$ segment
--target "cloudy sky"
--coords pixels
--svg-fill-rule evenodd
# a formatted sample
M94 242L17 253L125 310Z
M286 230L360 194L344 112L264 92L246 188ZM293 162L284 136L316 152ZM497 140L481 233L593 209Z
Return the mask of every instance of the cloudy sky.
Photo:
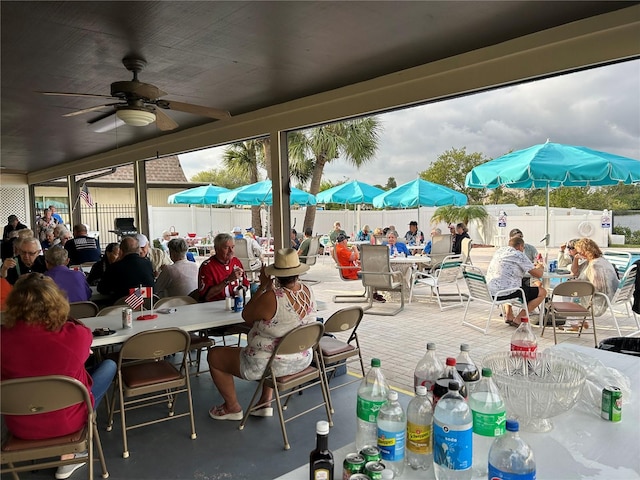
M324 168L324 177L335 183L354 178L374 184L386 184L387 178L393 176L399 184L412 180L443 152L449 149L466 147L467 153L478 152L489 158L495 158L513 150L517 150L544 142L548 139L552 142L584 146L625 156L640 159L640 60L636 60L487 92L379 115L382 126L379 149L374 159L361 172L339 158ZM199 171L219 167L223 147L179 156L188 179Z

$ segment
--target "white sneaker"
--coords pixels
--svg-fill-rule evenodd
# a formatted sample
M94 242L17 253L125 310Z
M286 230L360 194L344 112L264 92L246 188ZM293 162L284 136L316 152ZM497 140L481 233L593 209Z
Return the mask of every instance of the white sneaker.
M61 480L69 478L75 471L85 465L87 463L77 463L75 464L71 464L65 465L58 467L55 476L56 479ZM88 451L83 453L78 453L74 454L74 458L86 458L88 455Z

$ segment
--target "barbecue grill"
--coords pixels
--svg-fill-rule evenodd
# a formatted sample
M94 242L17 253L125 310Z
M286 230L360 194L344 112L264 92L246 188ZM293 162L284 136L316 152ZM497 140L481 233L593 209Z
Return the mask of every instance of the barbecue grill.
M114 229L109 231L118 235L118 239L121 240L123 236L137 235L138 231L134 224L134 218L114 218Z

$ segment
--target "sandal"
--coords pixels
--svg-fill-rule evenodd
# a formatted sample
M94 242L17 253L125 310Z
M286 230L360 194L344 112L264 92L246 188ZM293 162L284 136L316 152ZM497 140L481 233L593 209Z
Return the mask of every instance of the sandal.
M242 420L243 416L243 411L235 412L227 412L224 405L220 405L212 407L209 411L209 415L212 419L219 420Z
M262 408L254 410L253 409L250 413L251 416L260 417L272 417L273 415L273 407L262 407Z

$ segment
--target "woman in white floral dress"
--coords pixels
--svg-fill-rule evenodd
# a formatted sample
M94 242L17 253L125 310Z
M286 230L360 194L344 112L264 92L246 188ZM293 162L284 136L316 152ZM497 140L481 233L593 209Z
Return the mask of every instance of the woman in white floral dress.
M316 321L316 309L314 296L310 289L299 281L298 275L308 270L308 266L300 263L296 251L292 249L280 249L275 254L274 263L260 270L260 286L245 307L242 314L243 320L251 326L246 347L217 347L209 350L208 361L212 378L224 401L222 405L212 407L209 412L210 417L217 420L241 420L244 414L235 391L234 377L250 380L260 380L272 353L283 336L298 326ZM281 376L296 373L310 365L312 358L312 351L308 350L299 354L283 355L275 359L273 366L277 376ZM251 413L256 416L273 416L273 410L269 405L272 399L272 389L264 386L259 403L267 406ZM272 275L276 277L276 285L273 284Z

